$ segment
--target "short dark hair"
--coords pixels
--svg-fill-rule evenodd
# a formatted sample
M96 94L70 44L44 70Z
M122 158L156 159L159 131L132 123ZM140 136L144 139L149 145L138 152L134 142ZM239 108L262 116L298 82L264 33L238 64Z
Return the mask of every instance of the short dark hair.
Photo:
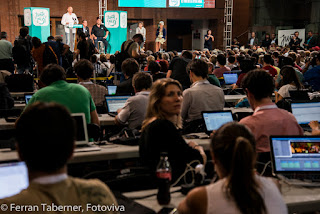
M61 80L66 80L66 74L63 67L60 66L56 64L48 64L44 69L40 77L40 79L44 84L48 86L52 84L54 82Z
M152 75L153 74L154 74L160 71L161 70L161 66L158 62L152 61L150 61L148 67L148 71L150 71Z
M150 74L143 72L138 72L134 74L132 81L132 86L138 91L142 91L140 90L146 89L146 90L151 88L153 80L152 81L152 76Z
M50 40L54 40L54 37L52 36L50 36L46 39L49 41Z
M188 63L187 67L187 71L190 72L190 71L194 73L196 76L204 78L207 78L208 72L208 64L203 60L199 59L195 59Z
M263 58L264 63L268 64L272 64L273 62L272 63L272 58L270 54L265 54Z
M144 40L142 35L140 34L136 34L131 38L134 39L138 39L142 42Z
M20 27L19 35L22 37L26 37L27 36L29 32L29 28L27 27L22 27L21 29Z
M192 59L193 55L192 55L191 51L183 51L182 56L184 58L188 59Z
M255 69L256 67L254 66L254 62L250 59L244 59L240 61L240 69L242 72L243 73L248 73L250 71Z
M75 130L75 126L74 121L66 108L60 104L52 103L41 103L37 102L28 107L27 108L17 121L15 126L16 130L16 139L20 154L22 158L26 163L29 169L36 171L49 172L53 172L60 169L66 165L67 161L71 156L74 148Z
M133 77L134 74L138 72L139 72L139 66L138 62L135 59L131 58L127 58L129 59L124 60L121 66L122 72L128 76L131 77Z
M242 88L244 89L248 89L254 96L255 100L260 100L264 98L271 97L275 87L274 82L274 81L271 75L264 70L260 69L256 69L247 73L247 74L242 81Z
M226 65L226 58L224 54L218 54L217 59L218 63L221 65Z
M230 63L234 63L235 61L235 56L234 55L230 55L228 59L229 64Z
M42 44L40 39L37 37L32 37L31 42L32 40L32 43L35 48L39 48L41 45Z
M81 59L81 60L76 63L75 62L74 69L77 76L85 80L91 78L93 74L93 70L94 70L92 63L89 60L85 59Z
M7 38L7 33L5 32L1 32L1 39L6 38Z
M82 22L82 23L88 20L84 19Z

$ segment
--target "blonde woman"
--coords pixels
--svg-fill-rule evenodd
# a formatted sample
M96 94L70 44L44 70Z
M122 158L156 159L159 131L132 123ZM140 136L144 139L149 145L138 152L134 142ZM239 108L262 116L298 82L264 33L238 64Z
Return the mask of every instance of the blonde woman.
M168 78L166 79L161 79L156 81L153 86L150 93L146 116L142 126L142 133L140 141L140 156L145 163L153 170L156 170L157 163L160 161L160 152L167 152L172 169L173 175L173 179L175 179L181 175L185 171L186 164L194 160L206 163L206 156L202 147L193 142L186 143L178 130L182 128L181 109L183 97L182 96L182 86L178 81Z
M165 43L166 39L166 29L164 27L164 22L162 21L160 21L157 29L156 36L156 52L159 52L157 51L162 50L162 45Z

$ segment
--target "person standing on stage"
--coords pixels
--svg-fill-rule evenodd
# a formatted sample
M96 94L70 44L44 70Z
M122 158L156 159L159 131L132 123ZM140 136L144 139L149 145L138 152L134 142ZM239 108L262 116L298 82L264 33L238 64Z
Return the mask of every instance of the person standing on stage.
M209 30L208 29L207 34L205 37L204 49L205 48L209 49L207 50L212 50L212 44L214 40L214 38L211 34L213 33L211 32L213 31Z
M107 43L106 39L109 33L108 29L103 25L101 20L98 16L97 18L96 25L95 24L92 28L91 34L93 37L96 48L99 49L98 46L98 42L101 41L102 41L105 47L105 53L107 52L108 42Z
M87 25L87 20L83 20L82 23L83 27L82 28L78 28L77 31L77 36L78 34L79 36L82 31L85 35L87 40L90 36L89 29Z
M139 22L138 25L139 25L136 29L136 34L141 34L143 36L143 40L144 40L141 44L140 48L142 49L144 46L146 39L146 30L143 26L143 22Z
M67 10L67 13L64 14L61 21L61 24L64 25L66 36L66 41L67 45L69 45L71 49L71 51L74 51L74 46L76 29L74 28L73 27L74 24L78 24L79 22L77 17L75 13L73 13L73 9L70 5Z
M164 23L165 22L161 21L160 20L159 25L157 29L156 36L156 52L157 52L161 49L163 48L161 46L165 43L166 39L165 41L166 35L166 29L164 27Z

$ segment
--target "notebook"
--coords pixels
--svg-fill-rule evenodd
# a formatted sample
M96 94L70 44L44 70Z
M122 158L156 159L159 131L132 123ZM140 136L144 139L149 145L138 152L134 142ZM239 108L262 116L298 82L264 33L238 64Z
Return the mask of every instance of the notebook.
M205 125L206 129L206 133L209 134L214 130L215 130L219 129L222 125L226 124L226 123L234 121L234 119L231 111L204 111L203 110L202 115Z
M108 95L104 98L106 98L106 101L108 113L111 116L116 116L117 114L117 110L123 108L128 98L130 98L130 96L112 96Z
M19 193L24 189L26 189L29 185L28 175L28 171L25 163L23 162L12 162L14 163L10 163L0 164L0 199L1 199L15 195Z
M311 129L308 124L312 121L320 121L320 102L306 102L302 103L291 103L292 114L294 115L299 125L306 131L311 131Z
M117 86L108 86L107 85L108 95L115 95L116 94Z
M33 95L33 93L26 93L24 94L26 106L29 102L29 101Z
M309 186L320 186L320 167L320 137L316 136L270 136L270 142L271 154L272 166L273 174L284 180L290 184L296 185Z
M75 152L80 152L97 151L101 150L101 148L95 145L89 144L89 140L87 126L84 113L73 113L72 116L75 121L76 125L76 145Z
M223 75L224 79L226 85L231 85L236 83L238 79L238 75L234 73L227 73L229 74L224 73Z

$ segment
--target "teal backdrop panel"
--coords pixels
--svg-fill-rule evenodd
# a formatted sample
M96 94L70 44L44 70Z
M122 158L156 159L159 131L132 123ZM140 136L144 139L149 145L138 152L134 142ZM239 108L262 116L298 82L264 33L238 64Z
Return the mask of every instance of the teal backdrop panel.
M113 54L117 51L120 51L122 43L127 40L127 12L125 11L105 11L104 16L104 21L105 25L109 31L109 35L107 39L108 42L107 53Z
M37 37L42 41L40 42L45 42L47 41L47 37L50 36L50 10L49 8L31 7L27 7L29 8L24 8L24 25L29 27L29 35L32 37Z

